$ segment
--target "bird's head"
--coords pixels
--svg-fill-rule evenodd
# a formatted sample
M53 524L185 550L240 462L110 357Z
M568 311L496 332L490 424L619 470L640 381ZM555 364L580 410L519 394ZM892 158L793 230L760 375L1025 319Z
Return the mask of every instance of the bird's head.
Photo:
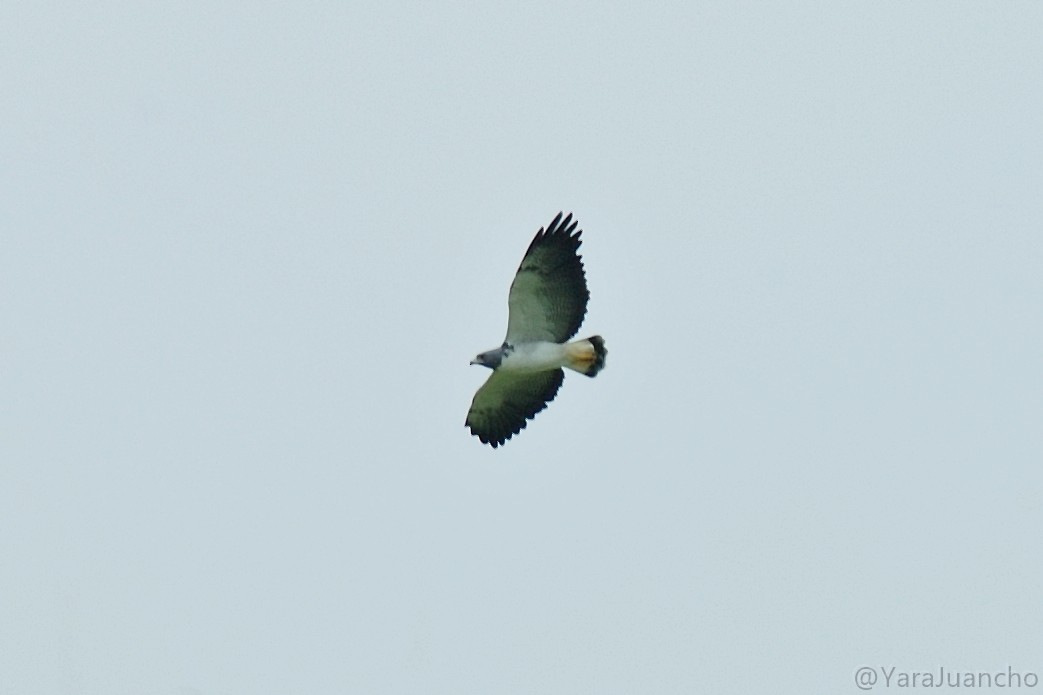
M496 369L500 364L503 358L504 351L501 347L489 351L478 354L470 363L472 365L479 365L487 367L491 369Z

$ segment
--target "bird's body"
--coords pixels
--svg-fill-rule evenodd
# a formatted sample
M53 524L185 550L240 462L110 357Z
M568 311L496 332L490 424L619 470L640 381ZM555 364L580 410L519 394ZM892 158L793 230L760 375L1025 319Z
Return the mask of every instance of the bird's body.
M522 343L516 346L508 346L499 368L505 371L524 372L536 372L556 369L567 366L566 346L556 343L542 341L530 343Z
M512 284L509 296L509 316L507 336L501 347L479 354L471 363L493 368L493 373L476 394L466 421L472 433L495 448L505 443L554 398L564 378L563 367L594 377L604 366L607 353L600 335L567 343L581 325L589 296L581 259L577 251L581 241L571 214L563 220L560 212L545 231L541 228L531 243Z
M521 344L514 346L506 344L495 350L482 354L489 356L488 360L497 362L497 369L507 372L537 372L563 368L568 368L584 374L588 373L597 360L597 351L592 341L596 337L564 344L542 341ZM475 359L471 364L489 365L485 362ZM490 355L498 353L498 358Z

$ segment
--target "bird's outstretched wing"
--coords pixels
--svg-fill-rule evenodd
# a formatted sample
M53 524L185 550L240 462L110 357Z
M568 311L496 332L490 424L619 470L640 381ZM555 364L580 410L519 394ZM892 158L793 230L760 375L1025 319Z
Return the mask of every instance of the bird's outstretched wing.
M531 243L513 281L509 295L509 318L506 342L512 344L539 341L563 343L576 334L583 320L589 296L581 257L578 252L582 230L575 231L578 223L572 220L572 213L563 219L560 212L545 231L541 228Z
M562 368L549 371L533 373L496 370L476 393L465 422L472 434L478 436L481 442L497 447L525 428L526 424L554 398L563 381L564 375Z

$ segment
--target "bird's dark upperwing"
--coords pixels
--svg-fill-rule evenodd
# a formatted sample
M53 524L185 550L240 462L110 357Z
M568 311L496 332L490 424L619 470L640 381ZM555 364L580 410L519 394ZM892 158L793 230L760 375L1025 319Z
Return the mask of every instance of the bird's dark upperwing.
M589 296L581 257L578 252L582 230L575 231L578 223L572 220L571 212L563 221L560 212L545 231L541 228L531 243L513 281L509 295L509 320L506 341L511 344L539 341L563 343L576 334L583 320Z
M554 398L563 381L564 374L562 369L540 372L516 372L495 370L475 395L465 423L481 442L497 447L525 428L526 424Z

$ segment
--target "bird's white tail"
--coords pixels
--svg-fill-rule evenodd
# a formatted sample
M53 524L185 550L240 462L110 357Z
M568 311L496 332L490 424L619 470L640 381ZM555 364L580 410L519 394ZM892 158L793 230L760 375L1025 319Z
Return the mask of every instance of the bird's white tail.
M565 366L573 370L584 374L590 377L596 376L605 366L607 351L604 345L604 339L600 336L593 336L589 338L568 343L565 347L567 360Z

